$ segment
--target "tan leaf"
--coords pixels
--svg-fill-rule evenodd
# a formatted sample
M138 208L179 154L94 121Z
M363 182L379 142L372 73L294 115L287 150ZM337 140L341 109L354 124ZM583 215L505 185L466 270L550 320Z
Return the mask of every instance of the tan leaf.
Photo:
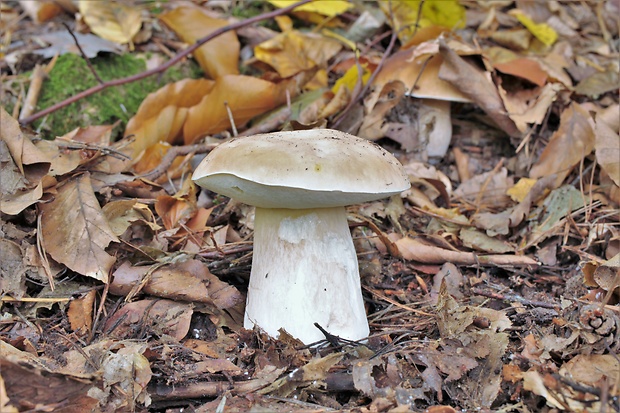
M620 137L618 133L608 126L606 122L600 121L597 117L596 124L596 134L594 147L597 161L601 167L609 176L617 186L620 186Z
M155 222L155 217L147 205L139 202L134 199L129 200L119 200L110 202L105 205L102 210L109 224L112 231L116 236L120 236L130 227L133 222L142 222L154 230L161 229Z
M142 25L141 13L139 9L128 6L120 2L112 1L101 1L79 0L79 10L92 32L105 39L118 43L123 44L131 42L133 38L139 31Z
M557 174L555 182L556 187L560 186L571 170L575 166L591 153L595 146L595 135L591 116L578 104L574 102L562 112L558 130L553 134L538 161L530 170L530 178L537 178Z
M108 274L116 259L106 253L105 249L110 242L118 242L103 214L92 187L89 174L84 174L71 179L58 188L58 192L54 200L41 206L41 223L42 229L41 236L45 250L58 262L64 264L72 270L83 275L95 278L105 283L108 283Z
M67 316L71 326L71 329L78 333L79 335L83 335L91 331L93 320L93 306L96 295L96 290L91 290L83 296L71 301L67 312Z
M229 74L239 74L238 65L240 44L234 31L229 31L215 38L199 48L194 54L202 69L213 79ZM176 32L184 42L192 44L216 30L228 24L225 20L210 17L199 8L189 7L179 7L171 11L160 15L160 19L169 27Z
M188 109L200 103L204 96L208 95L215 85L213 81L205 79L185 79L180 81L166 85L157 91L148 95L141 104L135 116L130 119L126 127L125 136L133 135L134 142L132 146L134 158L147 148L158 142L176 143L181 136L181 132L187 117Z

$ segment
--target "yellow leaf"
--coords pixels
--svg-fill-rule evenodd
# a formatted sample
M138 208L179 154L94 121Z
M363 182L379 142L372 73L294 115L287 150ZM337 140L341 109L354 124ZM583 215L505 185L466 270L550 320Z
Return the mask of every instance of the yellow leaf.
M545 23L536 23L528 16L518 10L514 10L511 14L513 14L519 21L524 26L538 39L543 43L548 46L550 46L554 44L558 37L557 33L552 27Z
M426 0L422 5L421 12L421 16L418 15L420 10L421 0L396 0L391 2L379 2L379 6L388 17L393 18L395 29L399 31L399 39L403 42L407 42L416 31L416 26L423 29L428 27L435 26L445 27L451 29L456 29L465 27L466 18L465 13L465 9L459 4L458 0Z
M514 186L507 190L506 194L510 196L514 201L518 202L522 202L526 197L530 191L533 186L537 181L536 179L526 178L521 178Z
M115 1L103 1L79 0L79 10L85 21L93 32L104 39L123 44L131 42L140 29L142 24L141 12L139 10Z
M346 87L351 93L358 82L359 76L359 72L358 65L353 65L348 69L342 77L337 80L332 88L332 91L335 95L341 87ZM362 84L365 85L372 74L368 68L368 64L361 63L360 66L362 70Z
M213 79L229 74L239 74L238 65L240 45L237 37L234 31L229 31L209 41L194 52L194 56L204 71ZM229 23L225 20L213 18L204 13L201 9L192 7L179 7L171 11L163 14L159 17L164 23L178 34L184 42L191 44Z
M318 34L310 33L302 33L295 30L291 30L279 34L273 38L260 44L255 47L255 57L259 60L268 64L276 70L281 77L287 77L309 69L315 66L325 67L329 59L335 55L343 46L337 41Z
M333 17L343 13L354 6L349 1L341 0L332 0L328 1L316 1L308 3L294 9L294 11L315 12L329 17ZM269 3L279 8L283 8L291 5L297 2L299 0L269 0Z
M465 10L463 6L459 4L459 0L426 0L422 7L422 15L429 20L432 24L453 29L458 28L464 28L466 20Z

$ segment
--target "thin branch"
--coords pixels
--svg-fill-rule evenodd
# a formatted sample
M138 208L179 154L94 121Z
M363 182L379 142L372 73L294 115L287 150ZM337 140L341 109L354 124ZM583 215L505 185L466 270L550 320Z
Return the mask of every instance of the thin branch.
M116 79L99 84L81 92L67 99L57 103L20 121L21 125L27 125L38 119L73 103L110 87L122 85L146 78L155 74L163 72L174 65L209 41L227 32L251 25L257 22L285 14L304 4L313 0L302 0L290 6L259 15L245 20L224 26L214 31L208 35L200 39L193 45L180 52L172 59L157 67L135 75L123 78Z
M166 173L166 172L178 156L184 156L193 153L197 154L202 153L208 153L219 144L207 143L202 143L200 144L178 146L174 146L168 149L168 150L157 167L142 175L138 178L145 178L151 180L155 180Z
M91 72L100 84L104 83L103 79L99 76L92 64L90 60L83 50L77 38L71 29L65 22L62 23L69 33L73 39L77 48L84 59L87 65Z

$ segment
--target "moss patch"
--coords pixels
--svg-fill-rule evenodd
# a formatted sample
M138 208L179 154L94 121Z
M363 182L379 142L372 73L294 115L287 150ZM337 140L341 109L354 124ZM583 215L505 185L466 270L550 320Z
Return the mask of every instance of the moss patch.
M121 134L127 122L136 112L140 104L146 96L168 83L190 77L195 78L202 76L199 67L193 62L171 68L162 75L155 75L139 81L109 88L72 104L51 114L35 124L35 128L41 127L41 132L44 137L49 138L62 135L79 126L84 127L92 125L112 124L120 120L114 134ZM59 57L48 79L44 82L37 109L41 110L91 87L98 83L82 57L71 54L66 54ZM99 76L105 81L127 77L146 70L146 62L129 54L123 55L110 55L94 58L91 62Z

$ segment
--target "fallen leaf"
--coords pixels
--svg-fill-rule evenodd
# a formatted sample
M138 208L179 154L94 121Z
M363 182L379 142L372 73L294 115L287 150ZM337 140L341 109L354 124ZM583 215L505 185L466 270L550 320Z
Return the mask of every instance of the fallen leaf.
M600 121L597 117L595 129L595 137L594 148L597 162L618 187L620 185L620 136L617 131L612 130L605 121Z
M474 102L479 105L496 124L510 136L520 136L520 132L512 120L508 116L498 91L490 78L488 73L482 72L482 70L470 64L461 57L453 50L449 48L443 39L439 39L439 52L443 58L443 62L439 71L439 78L449 83Z
M111 230L115 235L120 237L134 222L142 222L155 231L161 228L156 222L154 215L147 205L134 200L120 200L107 203L102 209L102 211L109 225Z
M237 128L243 125L256 116L266 112L285 102L288 90L289 96L294 97L299 89L299 83L305 83L310 76L308 72L302 72L299 78L291 78L275 83L249 76L235 75L227 75L218 78L210 93L206 94L198 104L189 108L183 130L184 142L188 144L194 142L202 136L221 132L231 127L231 116ZM228 107L233 115L229 116Z
M591 116L577 103L573 102L561 113L559 129L554 133L537 161L530 170L530 178L538 178L550 175L557 174L555 182L556 186L560 186L572 169L591 153L595 146L595 134Z
M93 322L93 308L97 292L92 290L82 296L71 301L67 313L67 317L71 326L71 329L80 336L87 334L91 331Z
M526 198L530 191L537 181L536 179L524 178L520 178L518 182L512 187L507 190L506 194L510 196L514 201L518 202L522 202Z
M514 252L515 248L505 242L489 236L488 235L473 228L462 228L459 233L459 237L463 243L464 246L480 251L491 253L501 253Z
M300 6L294 9L295 12L303 11L304 12L312 12L324 15L330 17L334 17L345 12L353 6L349 1L343 0L331 0L328 2L311 2ZM268 0L270 3L279 8L287 7L297 2L297 0Z
M396 241L395 243L404 259L425 263L429 263L442 264L446 262L451 262L458 265L472 265L481 263L485 263L497 265L527 265L536 266L537 262L529 257L512 255L494 255L478 256L470 252L454 251L441 248L429 245L408 237L404 237Z
M95 34L107 40L122 44L130 43L135 35L138 33L142 25L142 20L141 13L138 9L116 1L108 1L104 2L100 1L79 0L79 10L84 20Z
M41 241L46 251L58 262L64 264L77 273L91 277L107 283L110 270L115 261L114 257L106 253L105 249L110 242L119 242L110 227L102 212L90 182L90 175L86 173L70 179L59 187L55 198L50 202L41 205Z
M166 85L155 92L150 94L144 99L135 115L128 122L125 130L124 137L134 136L134 141L132 148L134 159L144 150L159 142L177 143L182 140L182 131L187 119L189 109L199 104L204 97L209 94L215 85L213 81L205 79L186 79Z
M42 56L46 59L50 59L55 56L67 53L81 54L80 50L76 47L76 42L69 32L65 30L46 33L37 36L42 42L48 44L48 47L33 50L32 53ZM85 56L89 58L95 58L101 52L116 53L118 54L122 52L122 48L118 44L89 33L85 34L77 32L73 32Z
M171 336L178 340L184 339L189 330L193 309L192 305L163 299L147 299L129 303L125 305L109 317L104 327L106 334L112 337L130 339L134 338L139 339L145 335L154 333L160 336L164 334Z
M26 12L31 18L31 19L37 23L45 22L49 20L62 13L63 9L59 5L52 1L23 0L20 3L20 5Z
M546 23L536 23L528 16L521 11L517 9L513 9L510 14L516 17L519 22L524 26L540 41L547 46L551 46L557 41L558 35L556 31Z
M222 76L232 74L238 74L239 56L240 45L236 33L232 31L228 31L203 45L193 53L201 67L210 78L216 79ZM178 7L159 16L164 23L178 34L184 42L191 44L228 24L226 20L218 19L211 17L198 7Z
M183 262L164 266L152 272L142 291L148 294L165 298L190 302L199 302L212 304L221 309L230 308L243 301L243 296L236 288L220 280L209 271L207 265L197 260L188 260ZM127 295L136 283L140 283L151 268L150 266L131 266L127 263L123 263L113 274L113 280L110 286L110 293L117 295Z
M262 62L266 63L275 69L282 78L289 77L301 72L317 67L324 70L329 60L342 48L341 43L331 38L315 33L303 33L296 30L288 29L284 26L283 32L272 38L254 47L255 58ZM313 80L306 86L313 89L327 86L327 80L326 75L322 81ZM280 18L279 22L283 20L287 16Z

